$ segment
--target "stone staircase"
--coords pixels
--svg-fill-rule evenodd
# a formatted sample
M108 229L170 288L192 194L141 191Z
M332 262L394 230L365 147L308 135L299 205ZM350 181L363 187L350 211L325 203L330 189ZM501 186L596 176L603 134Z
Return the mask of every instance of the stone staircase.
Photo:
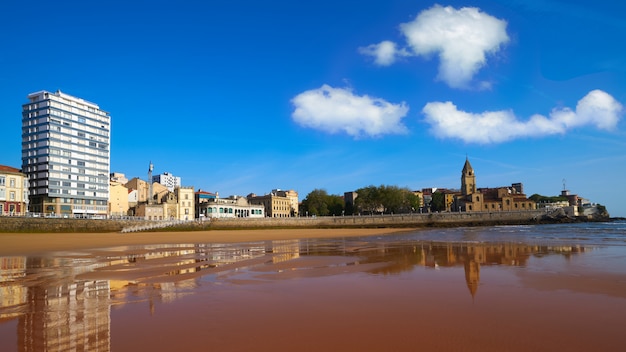
M144 223L139 225L135 225L126 227L121 230L121 233L136 232L143 231L147 231L160 228L165 228L170 226L174 226L188 221L182 220L169 220L167 221L156 221L148 223Z

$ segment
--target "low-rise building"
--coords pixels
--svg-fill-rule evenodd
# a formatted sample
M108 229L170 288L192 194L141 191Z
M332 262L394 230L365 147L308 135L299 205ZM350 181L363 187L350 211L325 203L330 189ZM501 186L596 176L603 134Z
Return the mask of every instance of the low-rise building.
M250 194L247 198L250 204L262 205L264 208L266 216L275 218L286 217L293 217L297 215L297 206L293 208L293 193L291 196L279 195L284 193L274 192L262 196L258 196L254 194ZM295 193L296 197L297 200L297 193Z
M0 215L24 215L28 210L28 178L18 169L8 166L0 165Z
M245 197L237 196L231 196L228 198L219 198L218 195L207 192L200 191L196 193L196 199L198 199L197 207L197 217L202 220L212 218L261 218L265 217L265 210L262 205L252 204Z

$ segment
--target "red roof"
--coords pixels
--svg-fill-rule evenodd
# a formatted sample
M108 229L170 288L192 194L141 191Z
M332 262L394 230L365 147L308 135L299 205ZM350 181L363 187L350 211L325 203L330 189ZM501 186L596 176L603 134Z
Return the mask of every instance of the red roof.
M0 165L0 171L6 172L19 173L20 173L20 170L15 168L3 165Z

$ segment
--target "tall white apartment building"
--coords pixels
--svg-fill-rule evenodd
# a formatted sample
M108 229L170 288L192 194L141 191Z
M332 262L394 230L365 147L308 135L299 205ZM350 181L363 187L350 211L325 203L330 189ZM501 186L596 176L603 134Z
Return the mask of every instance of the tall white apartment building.
M110 154L110 113L100 110L98 105L57 91L53 93L46 91L40 91L28 95L28 102L22 106L22 172L28 176L29 184L30 212L64 215L107 215L109 194Z
M171 192L173 192L176 187L181 187L181 178L179 177L174 176L168 172L164 172L163 174L156 175L152 177L152 182L157 182L164 186Z

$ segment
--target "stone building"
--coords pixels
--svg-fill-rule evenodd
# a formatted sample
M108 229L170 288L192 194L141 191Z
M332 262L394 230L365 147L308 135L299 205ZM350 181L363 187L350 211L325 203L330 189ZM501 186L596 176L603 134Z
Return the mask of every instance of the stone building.
M280 217L294 217L298 215L298 193L292 190L288 191L274 190L269 194L259 196L252 194L248 195L247 200L252 204L262 205L264 208L266 216L275 218Z
M472 166L467 158L462 170L461 181L461 194L456 197L454 206L454 210L458 209L459 211L472 212L521 211L532 210L536 209L536 204L523 193L523 185L520 183L515 183L508 187L486 188L476 188L476 176Z

